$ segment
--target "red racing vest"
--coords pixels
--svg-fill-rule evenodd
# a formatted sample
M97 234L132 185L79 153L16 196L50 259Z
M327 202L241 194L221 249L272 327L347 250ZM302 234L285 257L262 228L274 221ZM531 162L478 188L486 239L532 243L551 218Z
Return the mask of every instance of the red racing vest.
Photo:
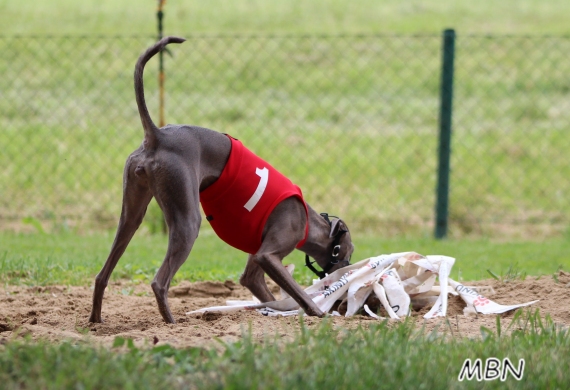
M303 199L302 190L269 164L249 150L238 140L228 136L231 141L231 151L227 162L219 178L211 185L200 193L200 201L207 219L218 236L229 245L250 254L256 254L261 245L263 229L268 218L275 207L283 200L293 196L299 198L304 205L307 216L307 223L303 240L297 244L297 249L305 243L308 233L308 208Z

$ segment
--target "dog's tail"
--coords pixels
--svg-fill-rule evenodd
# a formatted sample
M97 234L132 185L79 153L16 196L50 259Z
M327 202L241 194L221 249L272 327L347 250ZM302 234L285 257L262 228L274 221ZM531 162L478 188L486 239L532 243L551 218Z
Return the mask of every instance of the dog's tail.
M156 135L157 127L152 120L149 113L145 102L143 80L143 74L145 65L152 57L162 50L170 43L181 43L186 40L183 38L169 36L162 39L148 49L139 57L135 67L134 80L135 95L139 113L144 130L144 142L145 148L154 149L156 146Z

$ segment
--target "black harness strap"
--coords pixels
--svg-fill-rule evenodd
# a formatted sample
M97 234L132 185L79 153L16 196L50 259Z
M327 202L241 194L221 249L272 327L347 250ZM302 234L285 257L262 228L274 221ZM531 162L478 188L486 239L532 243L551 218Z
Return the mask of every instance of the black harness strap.
M310 259L310 258L306 253L305 260L305 266L307 266L313 273L317 275L319 279L323 279L326 275L326 273L323 269L323 271L318 271L313 265L316 261L311 262Z
M330 269L341 261L335 258L337 258L340 252L340 245L339 243L342 236L348 231L344 230L340 230L334 238L333 242L333 246L332 259L324 266L322 271L318 271L313 265L316 261L311 262L309 255L306 254L305 259L305 265L315 274L320 278L318 279L323 279L330 270ZM332 222L330 221L328 213L319 213L329 224L329 226L332 226ZM346 260L341 260L348 263L347 265L351 264L350 263L350 259Z

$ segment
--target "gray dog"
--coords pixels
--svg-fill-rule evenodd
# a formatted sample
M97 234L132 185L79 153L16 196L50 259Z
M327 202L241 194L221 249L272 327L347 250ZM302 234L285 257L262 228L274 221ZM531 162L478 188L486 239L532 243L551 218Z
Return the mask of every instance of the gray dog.
M348 265L354 249L349 231L344 222L336 217L329 219L327 214L320 215L304 202L300 189L268 164L245 148L239 141L227 135L203 128L184 125L168 125L160 129L153 123L145 103L143 81L144 65L168 44L185 42L183 38L166 37L151 47L139 57L135 69L134 80L136 100L144 131L144 139L141 146L128 157L124 170L122 210L115 238L109 255L102 269L96 278L90 322L102 322L101 314L104 291L113 270L142 221L150 200L154 197L163 211L169 231L169 242L166 256L151 285L161 314L166 323L176 323L167 302L167 294L172 278L187 258L198 235L201 219L199 208L200 201L207 218L216 233L229 244L250 254L240 282L262 302L275 301L265 282L264 272L294 299L307 314L321 317L323 313L295 281L282 264L282 259L296 248L306 253L307 265L315 271L308 259L310 255L325 271L317 272L319 276Z

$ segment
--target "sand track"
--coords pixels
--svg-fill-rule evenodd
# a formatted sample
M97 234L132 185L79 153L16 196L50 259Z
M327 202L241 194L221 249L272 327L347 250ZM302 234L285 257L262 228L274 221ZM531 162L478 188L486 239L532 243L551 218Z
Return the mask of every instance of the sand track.
M87 322L91 307L92 288L75 286L51 286L41 287L5 286L0 297L0 343L28 336L35 340L44 339L54 342L69 340L111 346L116 336L133 339L137 346L167 343L177 347L220 345L215 338L227 341L236 341L251 326L253 336L260 339L266 336L288 339L295 335L299 327L299 319L295 317L278 318L262 316L256 312L242 312L230 314L209 313L193 316L184 315L187 311L210 306L225 304L226 299L251 299L251 294L245 289L231 281L187 283L172 287L169 300L174 316L178 323L174 325L166 324L162 321L149 285L143 284L135 285L128 281L120 281L109 284L103 303L103 324L93 324ZM548 275L538 278L530 276L524 281L514 281L502 283L493 279L464 284L493 286L497 294L490 298L501 304L514 304L540 299L531 309L539 308L541 315L550 315L554 322L565 327L570 326L570 307L566 304L570 297L570 273L561 271L554 275ZM494 330L496 321L495 316L463 316L464 303L457 297L450 297L448 313L449 325L441 318L424 322L421 316L426 311L414 312L413 316L419 324L425 324L428 330L438 327L438 331L463 336L479 336L481 325ZM351 318L337 317L330 318L335 327L354 329L360 325L367 326L378 321L364 315L357 315ZM511 323L514 312L501 314L503 329ZM322 320L317 318L305 317L305 323L311 327L318 325ZM276 293L278 289L274 283L269 284Z

